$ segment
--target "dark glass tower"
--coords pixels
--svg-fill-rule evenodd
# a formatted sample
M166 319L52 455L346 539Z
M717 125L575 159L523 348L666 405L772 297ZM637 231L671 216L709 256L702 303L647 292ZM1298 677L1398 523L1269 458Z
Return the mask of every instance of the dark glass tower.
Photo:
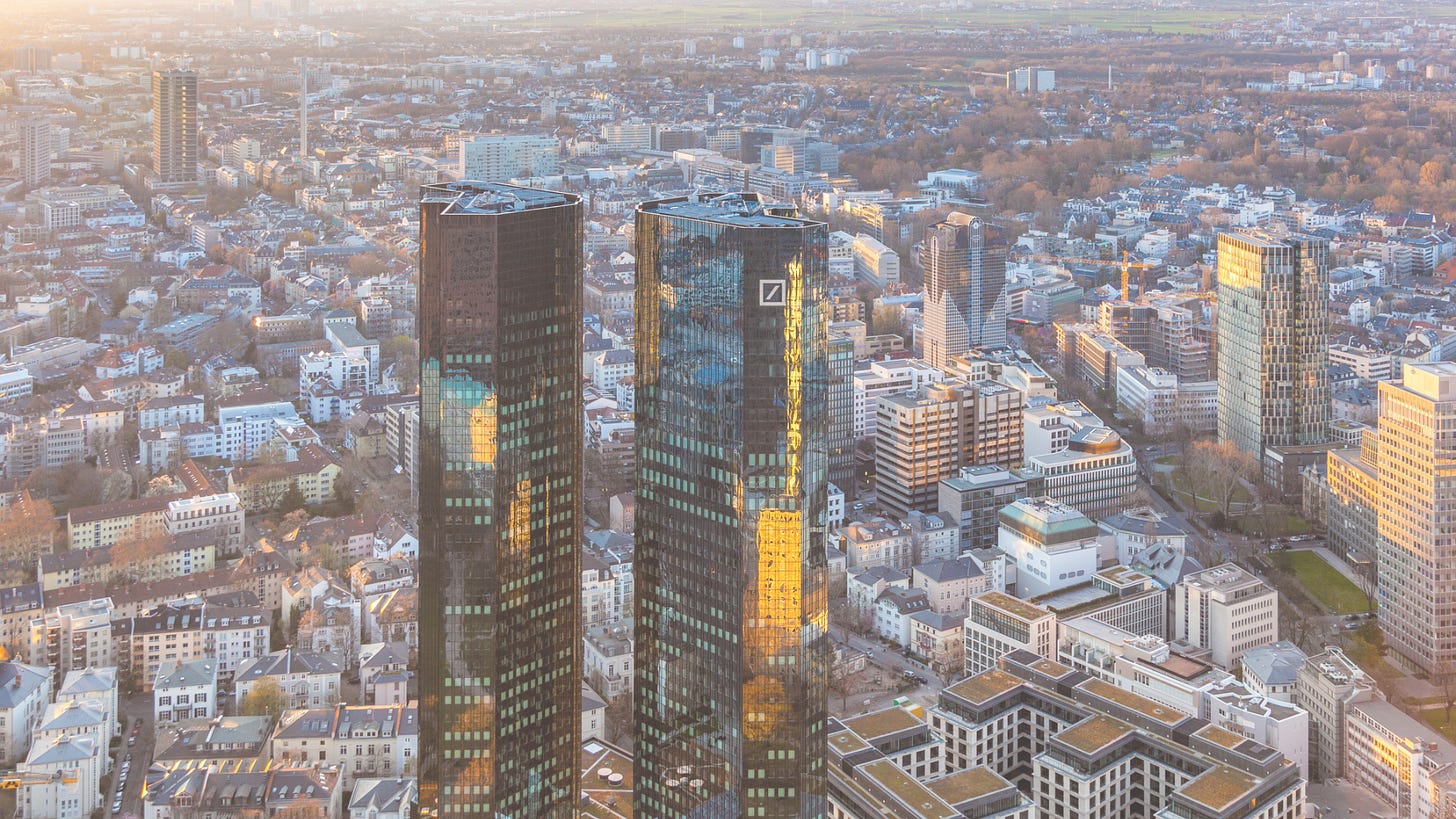
M421 204L421 390L419 475L421 534L420 656L421 684L420 816L568 817L575 805L580 733L580 481L582 442L580 403L582 219L580 201L574 196L502 185L465 182L425 187Z
M667 200L642 205L637 212L637 495L635 709L635 811L650 817L815 817L826 811L827 589L823 529L826 495L829 360L825 313L826 227L797 217L794 208L764 206L752 193Z

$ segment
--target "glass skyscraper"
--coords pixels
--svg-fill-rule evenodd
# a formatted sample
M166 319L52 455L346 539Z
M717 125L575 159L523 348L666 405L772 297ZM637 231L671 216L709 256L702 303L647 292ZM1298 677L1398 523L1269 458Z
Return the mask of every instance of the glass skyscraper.
M763 205L753 193L673 199L643 204L637 211L637 459L635 687L635 812L658 819L678 817L816 817L826 812L827 598L823 520L826 510L829 368L826 314L827 236L825 225L799 218L794 208Z
M580 487L582 436L580 409L582 208L575 196L495 184L463 183L426 186L421 201L420 325L421 389L419 466L420 512L420 816L571 817L576 800L580 733Z
M960 212L952 212L941 222L927 228L921 248L921 258L925 280L924 321L924 359L933 366L945 368L950 359L976 347L1001 347L1006 345L1007 298L1006 293L1006 242L998 229L979 218Z
M1310 236L1277 236L1261 231L1222 232L1218 237L1217 342L1217 432L1220 441L1229 441L1263 461L1267 447L1316 444L1328 441L1331 404L1329 373L1328 240Z

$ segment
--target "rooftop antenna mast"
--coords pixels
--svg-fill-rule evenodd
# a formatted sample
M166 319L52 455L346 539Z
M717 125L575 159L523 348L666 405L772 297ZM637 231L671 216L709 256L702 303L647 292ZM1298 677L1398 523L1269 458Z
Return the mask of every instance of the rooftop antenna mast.
M299 140L299 155L300 161L305 160L309 152L308 140L308 57L300 57L300 93L299 122L300 133Z

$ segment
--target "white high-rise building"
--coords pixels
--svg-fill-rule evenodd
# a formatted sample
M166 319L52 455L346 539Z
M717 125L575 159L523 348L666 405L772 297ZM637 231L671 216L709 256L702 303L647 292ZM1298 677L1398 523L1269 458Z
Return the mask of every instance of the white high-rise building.
M460 175L462 180L477 182L504 182L517 178L550 175L558 172L560 143L556 137L548 135L521 135L489 134L461 140L459 146Z
M41 117L32 117L22 121L19 126L21 149L21 165L22 181L27 188L41 185L49 181L51 174L51 158L53 150L53 139L49 120Z
M1250 573L1234 564L1228 563L1186 576L1174 589L1174 638L1189 645L1210 650L1212 663L1229 670L1246 650L1278 641L1278 592Z

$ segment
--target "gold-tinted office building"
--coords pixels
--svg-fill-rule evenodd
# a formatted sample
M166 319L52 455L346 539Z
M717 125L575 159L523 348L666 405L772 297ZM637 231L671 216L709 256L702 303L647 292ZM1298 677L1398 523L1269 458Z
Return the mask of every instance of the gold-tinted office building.
M582 445L580 410L582 208L576 196L495 184L465 182L426 186L421 201L419 502L420 506L420 816L541 818L574 816L580 742L580 485Z
M1218 388L1217 429L1219 441L1229 441L1262 461L1268 447L1316 444L1328 441L1331 404L1329 376L1328 241L1307 235L1277 236L1261 231L1237 231L1218 234L1217 372Z
M656 818L822 817L826 812L827 594L823 528L827 497L829 367L826 310L826 226L800 218L792 207L763 205L753 193L673 199L642 204L636 216L637 456L635 682L634 689L635 813Z
M1456 363L1404 364L1402 381L1379 383L1380 406L1377 431L1369 433L1362 459L1378 474L1376 508L1379 536L1377 546L1380 623L1389 647L1428 672L1437 673L1456 664L1456 519Z

